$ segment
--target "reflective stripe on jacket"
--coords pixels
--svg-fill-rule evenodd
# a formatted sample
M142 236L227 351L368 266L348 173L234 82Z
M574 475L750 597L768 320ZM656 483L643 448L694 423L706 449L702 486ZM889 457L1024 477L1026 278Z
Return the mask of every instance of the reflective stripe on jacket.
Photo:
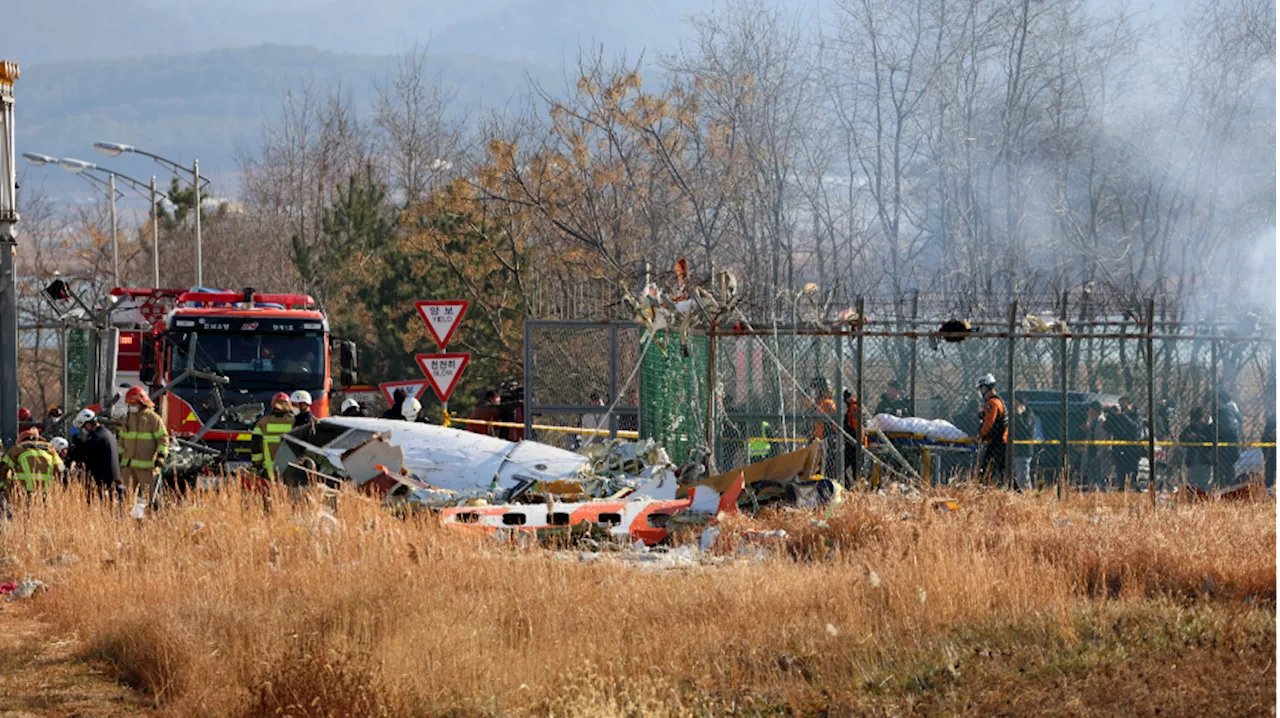
M118 436L121 468L136 468L150 470L157 469L158 462L162 462L168 451L168 434L162 418L152 408L144 408L138 412L128 414Z
M254 429L252 439L252 454L251 459L254 464L262 467L269 476L273 475L274 469L274 460L283 436L294 429L294 416L287 412L273 411L260 419Z
M46 485L54 479L56 472L61 471L63 464L56 450L47 442L36 440L27 440L19 443L9 450L0 461L5 466L8 482L21 481L28 492L35 492L37 483Z

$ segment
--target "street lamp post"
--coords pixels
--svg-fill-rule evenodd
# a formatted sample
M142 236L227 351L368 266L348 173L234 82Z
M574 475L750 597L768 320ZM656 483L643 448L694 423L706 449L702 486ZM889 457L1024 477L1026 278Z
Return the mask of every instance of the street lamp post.
M195 286L203 288L202 263L201 218L201 203L199 175L199 163L196 159L193 164L193 183L195 210L194 214L195 232L196 240L195 244L196 252L196 281Z
M176 174L181 173L191 174L193 184L195 205L196 273L196 286L203 286L202 261L201 212L201 190L209 184L209 179L200 175L198 158L190 169L174 161L127 144L107 142L95 142L94 147L103 154L110 157L117 157L126 152L147 156Z
M111 231L111 250L113 274L113 282L114 286L120 286L118 254L118 229L116 203L116 175L112 174L108 178L109 184Z
M153 288L160 288L158 253L158 229L159 227L157 205L157 191L156 178L153 174L150 181L151 207L153 238Z
M118 233L116 201L122 194L115 187L117 177L143 196L147 196L144 191L149 191L152 209L153 249L153 282L155 287L159 288L158 239L158 200L162 198L172 204L172 199L157 190L156 179L153 175L149 186L134 178L81 160L66 158L61 159L35 153L23 153L23 157L32 165L41 166L48 164L55 164L91 182L108 188L111 207L113 280L119 286L118 245L117 241ZM88 172L97 172L108 175L107 182Z

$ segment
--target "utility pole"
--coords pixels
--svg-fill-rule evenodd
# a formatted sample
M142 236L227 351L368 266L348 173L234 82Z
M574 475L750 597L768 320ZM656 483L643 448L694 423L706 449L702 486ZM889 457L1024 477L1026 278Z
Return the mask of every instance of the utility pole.
M193 164L193 180L195 209L195 219L196 267L196 287L203 287L202 262L201 223L201 203L200 184L199 163L196 159Z
M18 432L18 365L17 307L15 262L18 213L17 209L16 158L13 86L19 76L19 68L16 62L4 60L0 62L0 439L5 447L16 443Z
M158 235L159 225L157 207L157 190L156 177L153 175L150 182L151 203L153 238L153 282L152 286L155 288L160 288L158 253Z
M116 177L113 173L109 178L110 215L111 229L111 254L114 286L120 286L119 264L118 257L118 230L116 200L116 185L115 181Z

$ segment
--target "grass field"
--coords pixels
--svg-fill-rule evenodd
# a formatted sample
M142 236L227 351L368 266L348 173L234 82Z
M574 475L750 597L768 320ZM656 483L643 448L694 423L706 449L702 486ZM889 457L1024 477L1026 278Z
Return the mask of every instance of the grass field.
M20 606L47 637L75 640L74 659L130 687L140 706L165 715L667 715L672 714L1275 715L1276 519L1274 502L1151 506L1140 496L1031 497L992 492L952 493L959 510L942 512L925 499L853 493L827 515L790 510L728 519L708 564L658 572L620 561L596 560L446 532L428 517L397 519L364 498L344 497L330 516L315 502L264 501L231 493L196 495L144 522L125 519L61 489L4 525L0 546L3 578L39 577L50 587ZM738 538L742 529L786 528L788 540L761 551ZM23 676L22 651L9 651L0 670Z

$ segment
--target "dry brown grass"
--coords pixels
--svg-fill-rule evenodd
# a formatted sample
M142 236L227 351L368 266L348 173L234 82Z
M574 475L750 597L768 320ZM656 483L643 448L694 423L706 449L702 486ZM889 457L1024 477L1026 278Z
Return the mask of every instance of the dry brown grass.
M1140 500L1109 496L1057 500L990 492L959 495L960 511L942 514L926 501L854 494L827 515L787 510L728 521L715 553L731 556L739 550L738 529L784 527L791 536L767 557L681 571L651 572L608 560L584 563L445 532L429 518L396 519L365 499L344 497L333 520L321 516L319 504L276 496L270 506L235 493L202 493L140 524L58 492L10 521L0 536L8 575L38 575L52 586L34 602L45 620L79 636L125 680L171 715L354 715L535 714L585 715L755 712L964 711L1004 700L1063 676L1083 676L1144 657L1159 662L1169 651L1222 645L1262 655L1275 649L1275 503L1149 507Z

